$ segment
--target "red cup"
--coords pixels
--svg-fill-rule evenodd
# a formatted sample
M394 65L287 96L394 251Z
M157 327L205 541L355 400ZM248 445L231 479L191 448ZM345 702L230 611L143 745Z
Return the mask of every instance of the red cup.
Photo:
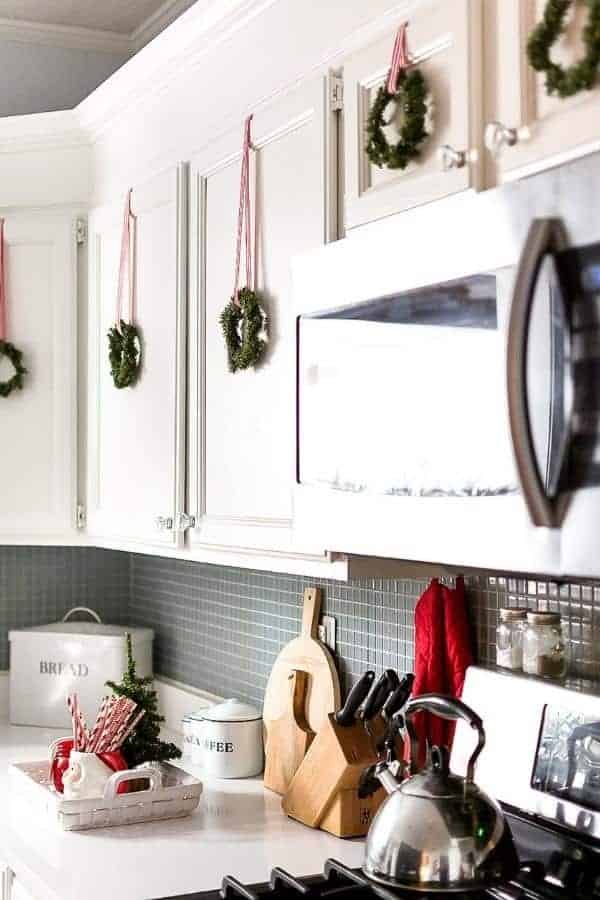
M64 738L53 742L51 753L50 776L57 792L62 794L64 790L62 779L70 764L70 755L74 743L72 738ZM127 770L129 767L120 751L98 753L99 758L114 772ZM117 793L126 793L129 789L128 782L119 786Z

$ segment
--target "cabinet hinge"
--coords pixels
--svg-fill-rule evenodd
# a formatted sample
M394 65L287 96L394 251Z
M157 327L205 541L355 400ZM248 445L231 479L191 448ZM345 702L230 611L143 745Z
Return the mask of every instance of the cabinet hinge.
M83 530L86 526L86 510L84 504L78 504L76 510L76 526L78 530Z
M343 110L344 100L344 83L342 75L330 75L329 83L330 87L330 107L331 111L339 111Z
M87 239L87 221L83 218L77 218L75 225L75 236L77 245L82 245L86 243Z
M177 518L177 526L179 531L184 531L195 528L196 522L195 516L186 514L184 513L180 513Z

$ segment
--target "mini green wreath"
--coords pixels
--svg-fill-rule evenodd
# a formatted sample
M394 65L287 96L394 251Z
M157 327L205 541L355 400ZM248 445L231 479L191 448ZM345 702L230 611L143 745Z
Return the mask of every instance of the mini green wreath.
M109 349L109 359L111 374L115 387L119 389L133 386L139 378L141 367L141 339L140 334L136 326L132 324L128 324L121 320L118 328L115 326L111 327L108 333Z
M247 286L238 291L238 298L239 306L232 298L221 314L220 322L227 348L229 369L233 373L256 366L262 357L267 347L267 316L260 304L257 294Z
M582 35L586 53L583 58L566 69L551 59L550 52L551 48L564 30L564 19L574 0L548 0L542 20L532 31L527 41L527 56L533 69L546 74L546 88L549 95L557 94L562 98L570 97L583 90L591 90L597 82L600 63L600 0L586 0L589 14L589 18Z
M24 385L25 376L28 370L23 366L23 354L11 343L4 340L0 340L0 358L4 357L9 360L14 369L14 374L10 379L0 382L0 398L6 398L15 390L22 390Z
M374 102L369 113L366 130L367 140L365 151L370 161L379 168L406 169L409 163L419 157L421 145L429 135L426 124L428 111L427 106L428 88L424 77L418 68L407 72L404 68L399 72L395 93L391 94L387 89L387 82L379 88ZM385 120L385 110L393 100L401 110L404 117L399 132L399 139L394 145L388 142L383 129L391 123Z

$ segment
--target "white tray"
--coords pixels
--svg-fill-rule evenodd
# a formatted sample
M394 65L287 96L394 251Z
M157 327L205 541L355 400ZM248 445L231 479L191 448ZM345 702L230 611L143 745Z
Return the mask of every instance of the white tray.
M36 808L39 813L47 817L65 831L83 830L155 821L186 816L192 813L198 806L202 790L201 782L177 767L164 763L155 763L135 769L116 773L108 780L104 797L95 799L65 800L51 785L48 761L31 762L9 765L9 779L12 791L20 795ZM149 778L150 789L121 794L116 793L118 786L126 781L137 780L141 778Z

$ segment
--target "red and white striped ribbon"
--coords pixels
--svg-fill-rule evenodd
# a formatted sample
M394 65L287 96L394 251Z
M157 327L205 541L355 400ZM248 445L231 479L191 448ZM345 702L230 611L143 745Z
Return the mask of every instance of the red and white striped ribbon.
M386 86L387 92L392 95L396 93L398 79L400 72L408 67L410 62L408 50L407 35L408 22L404 22L399 28L395 38L390 69Z
M7 340L7 306L6 289L5 266L5 252L4 219L0 219L0 340Z
M252 245L251 222L250 185L250 151L252 143L251 136L251 124L253 116L249 115L245 121L242 155L240 189L237 235L234 290L232 300L239 305L238 295L241 255L242 237L245 229L246 275L246 286L252 288Z
M135 285L132 243L135 233L135 217L132 212L131 203L132 189L129 189L126 195L123 221L116 305L115 322L117 329L119 329L121 320L133 325L135 315ZM127 318L123 312L123 294L126 277L128 285L128 303Z

